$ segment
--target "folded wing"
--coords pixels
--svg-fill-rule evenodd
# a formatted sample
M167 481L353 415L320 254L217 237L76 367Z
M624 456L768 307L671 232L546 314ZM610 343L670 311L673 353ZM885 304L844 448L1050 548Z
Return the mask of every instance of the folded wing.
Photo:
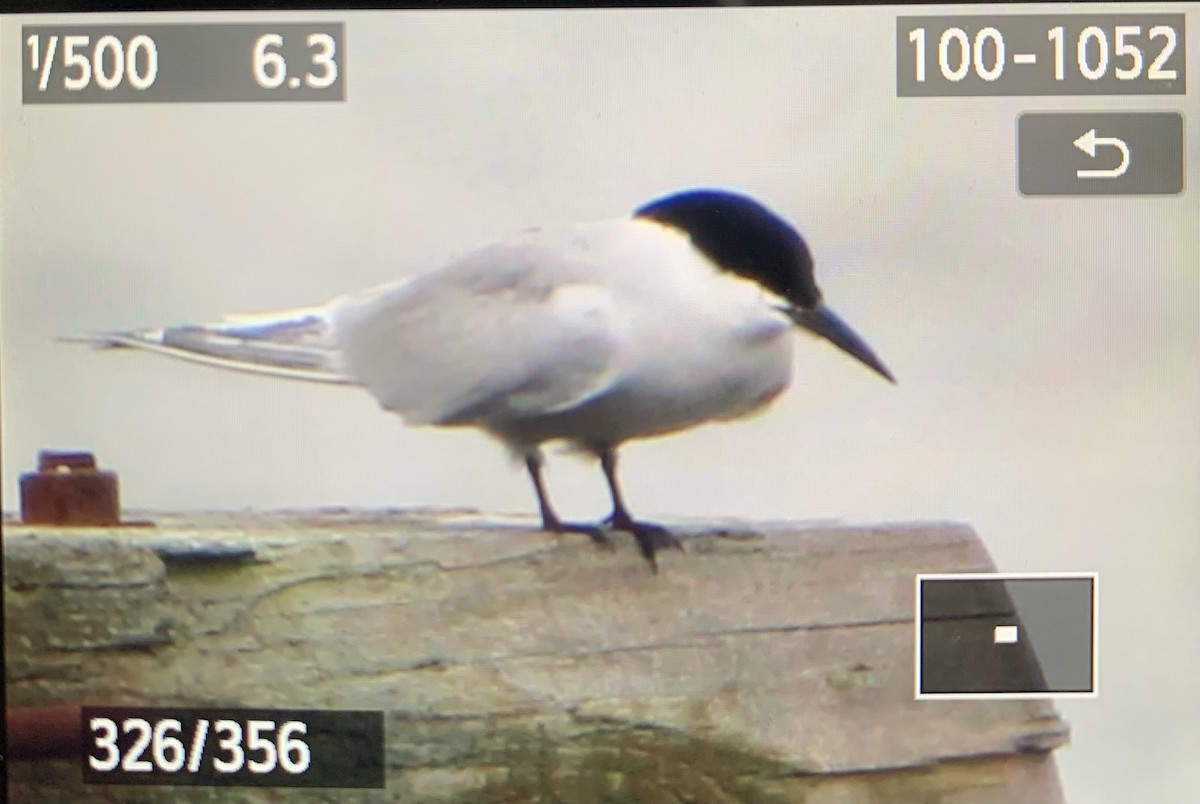
M600 284L585 239L549 240L533 232L519 238L486 246L434 273L339 300L331 305L329 316L346 377L368 388L384 406L414 424L469 423L548 413L574 406L608 387L617 375L617 321L610 293Z

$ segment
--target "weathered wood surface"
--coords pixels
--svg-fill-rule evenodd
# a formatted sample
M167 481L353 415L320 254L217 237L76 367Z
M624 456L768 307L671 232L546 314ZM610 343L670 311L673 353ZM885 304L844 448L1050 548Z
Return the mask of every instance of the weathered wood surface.
M1053 804L1062 800L1051 750L1066 741L1067 729L1048 702L913 700L914 573L992 570L985 548L969 527L944 523L890 525L772 524L686 531L686 553L667 552L654 576L627 539L613 552L596 551L584 536L550 537L521 521L457 512L323 510L261 514L145 514L156 527L66 530L7 523L4 535L7 664L10 706L56 703L376 709L386 712L388 788L381 791L316 791L190 788L81 787L78 768L63 762L19 763L10 768L13 799L21 802L265 801L414 802L765 802L937 804Z

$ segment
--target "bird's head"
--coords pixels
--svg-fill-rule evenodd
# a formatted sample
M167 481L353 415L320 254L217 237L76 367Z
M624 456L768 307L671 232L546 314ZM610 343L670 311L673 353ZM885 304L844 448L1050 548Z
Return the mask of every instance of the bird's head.
M814 276L814 263L808 245L793 227L762 204L746 196L720 190L697 189L679 192L648 203L635 211L635 217L646 219L681 230L689 237L693 245L721 270L729 271L759 284L777 303L778 308L798 326L832 343L893 383L895 378L873 351L853 329L825 305Z

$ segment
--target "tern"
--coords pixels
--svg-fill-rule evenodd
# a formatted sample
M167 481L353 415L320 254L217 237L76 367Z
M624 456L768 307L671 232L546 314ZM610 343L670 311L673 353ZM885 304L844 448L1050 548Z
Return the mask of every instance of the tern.
M656 552L681 543L664 527L633 518L625 503L617 477L617 450L627 441L672 433L708 422L738 419L766 407L791 384L794 333L800 329L827 341L894 384L894 376L861 337L823 302L808 244L788 222L752 197L724 190L690 189L653 200L626 217L553 229L533 229L481 246L433 271L334 299L324 305L257 315L229 317L218 323L95 333L82 340L104 347L139 349L222 368L309 381L360 386L408 424L478 428L500 440L524 464L535 490L544 531L585 533L599 546L610 547L609 531L631 533L652 570L657 571ZM563 521L551 504L543 478L543 445L558 441L599 459L612 501L612 513L598 525Z

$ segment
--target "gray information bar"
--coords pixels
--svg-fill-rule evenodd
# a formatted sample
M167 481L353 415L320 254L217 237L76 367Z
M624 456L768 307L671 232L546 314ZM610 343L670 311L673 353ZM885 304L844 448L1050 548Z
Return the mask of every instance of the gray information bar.
M1185 14L1077 14L1011 15L900 16L896 24L897 95L901 97L940 96L1141 95L1182 95L1186 93Z
M1018 118L1017 131L1018 188L1021 194L1032 196L1162 195L1180 194L1183 189L1184 125L1182 115L1174 112L1086 112L1082 113L1025 113Z
M22 98L24 104L339 101L345 100L345 27L339 23L258 24L52 25L26 26L22 28Z

